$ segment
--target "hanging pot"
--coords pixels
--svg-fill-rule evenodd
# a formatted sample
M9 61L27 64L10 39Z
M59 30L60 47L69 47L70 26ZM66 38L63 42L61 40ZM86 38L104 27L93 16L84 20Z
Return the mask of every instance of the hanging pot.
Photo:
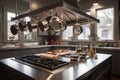
M50 19L49 23L50 27L56 32L59 32L61 29L61 25L59 17L55 16L54 16Z
M19 26L15 25L11 25L10 30L13 35L16 35L18 32L17 26L18 27Z
M47 21L45 20L43 21L39 21L38 23L38 27L39 27L41 31L47 31L49 29L49 25Z
M75 23L75 25L73 27L73 33L77 35L79 35L83 32L83 28L82 27L79 23Z
M34 24L29 21L28 24L27 22L29 32L32 32L34 30L32 29L37 29L38 26L36 26L38 25L34 23Z
M43 21L42 22L43 26L43 30L46 31L49 29L49 25L47 21L45 20Z
M38 26L42 32L43 30L44 32L44 26L41 21L38 21Z
M39 21L38 22L38 27L39 27L41 31L46 31L50 28L49 23L49 22L52 17L53 16L48 16L45 20Z
M29 32L32 32L32 26L30 21L27 23Z
M23 32L26 27L26 22L19 22L18 25L21 32Z
M67 26L66 22L61 20L60 24L61 26L61 31L62 31L66 30Z

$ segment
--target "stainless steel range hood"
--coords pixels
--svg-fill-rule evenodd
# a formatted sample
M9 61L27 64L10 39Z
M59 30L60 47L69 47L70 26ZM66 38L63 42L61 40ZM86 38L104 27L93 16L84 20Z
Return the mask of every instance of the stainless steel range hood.
M97 22L101 22L99 20L94 17L91 16L87 14L81 10L77 7L77 0L72 1L74 0L31 0L30 5L30 11L28 11L18 16L11 19L11 21L17 20L23 18L27 16L29 16L41 13L41 12L54 8L58 7L62 7L66 9L68 9L81 15L84 16L89 19L93 20Z

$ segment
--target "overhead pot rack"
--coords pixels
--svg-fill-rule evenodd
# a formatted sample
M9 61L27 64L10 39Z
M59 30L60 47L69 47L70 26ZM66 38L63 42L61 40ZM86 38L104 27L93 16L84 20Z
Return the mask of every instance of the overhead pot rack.
M23 18L27 16L30 16L41 13L44 11L52 9L52 8L61 7L66 11L70 12L71 14L71 11L76 13L87 18L87 19L92 20L98 22L100 22L99 19L96 18L85 13L84 11L80 10L80 9L77 5L76 7L77 0L31 0L30 5L30 10L24 13L13 18L11 18L11 21L17 20Z

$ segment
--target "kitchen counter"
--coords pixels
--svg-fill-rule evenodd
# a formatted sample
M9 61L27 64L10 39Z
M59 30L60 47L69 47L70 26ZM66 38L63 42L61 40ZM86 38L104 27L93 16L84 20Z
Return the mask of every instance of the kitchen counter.
M0 56L1 54L0 59L1 59L13 57L25 55L31 54L35 54L49 51L55 49L61 49L59 48L70 49L75 50L76 45L41 45L37 46L25 46L19 47L21 46L9 47L1 47L0 50ZM114 53L119 53L120 49L119 47L97 47L96 50L97 48L97 52L103 53L110 53L114 51ZM107 49L107 52L106 51Z
M40 48L51 47L69 47L67 48L72 47L76 47L78 45L44 45L34 46L30 45L32 46L13 46L9 47L11 46L6 46L0 47L0 51L9 50L17 50L30 49ZM120 47L95 47L98 49L107 49L116 50L120 50Z
M13 46L9 47L11 46L6 46L0 47L0 51L9 50L17 50L30 49L40 48L51 47L53 45L46 45L34 46L30 45L32 46Z
M76 47L78 45L44 45L34 46L30 45L32 46L13 46L9 47L11 46L6 46L0 47L0 51L9 50L17 50L30 49L39 48L52 47L69 47L67 48L72 47ZM120 50L120 47L95 47L98 49L107 49L116 50Z
M32 54L42 53L45 52L55 49L66 48L67 50L70 46L70 48L75 50L74 47L75 49L75 45L44 45L34 46L30 45L32 46L25 46L19 47L21 46L9 47L1 47L0 50L0 56L1 54L0 59L1 59L13 57L25 55Z
M42 45L40 46L25 46L19 47L21 46L11 47L4 47L0 48L0 56L1 54L0 59L13 57L25 55L38 53L45 52L51 50L51 47L53 46L49 45Z
M27 65L20 63L10 59L2 59L0 64L1 68L1 73L2 73L6 75L11 78L13 79L11 80L21 80L19 79L24 80L77 80L75 79L80 80L96 80L94 79L101 80L96 78L99 78L101 73L106 71L110 71L108 72L110 75L111 55L109 54L96 54L98 55L98 59L92 59L90 58L88 59L84 62L77 62L76 64L72 65L70 64L61 71L56 73L52 72L49 72L39 68L40 69L32 67L31 67ZM19 76L20 78L20 79L18 78ZM12 72L12 76L11 74ZM98 71L100 72L97 72ZM96 75L97 74L99 75ZM110 79L110 76L109 77ZM16 78L18 79L15 79ZM87 78L89 79L86 79Z

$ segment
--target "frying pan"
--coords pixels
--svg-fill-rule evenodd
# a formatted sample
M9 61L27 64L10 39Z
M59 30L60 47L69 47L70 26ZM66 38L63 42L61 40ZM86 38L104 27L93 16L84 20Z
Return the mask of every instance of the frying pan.
M16 35L18 31L17 27L19 26L15 25L11 25L10 30L13 35Z
M20 22L18 23L20 31L23 32L26 26L26 23L24 22Z
M37 27L37 25L32 23L30 21L27 23L29 32L32 32L34 28L35 30Z
M38 21L38 27L39 27L41 31L46 31L50 28L49 24L49 20L53 17L51 16L46 17L44 20L40 21L42 20Z
M79 23L75 23L74 27L73 28L73 33L77 35L79 35L83 32L83 28L82 27Z
M46 31L49 29L49 25L47 21L45 19L43 22L42 20L43 27L44 25L43 30Z
M49 25L47 21L45 20L43 21L39 21L38 23L38 27L39 27L41 31L47 31L49 29Z
M27 23L29 32L32 32L32 26L30 21Z
M38 26L42 32L43 30L44 32L44 26L41 21L38 21Z

